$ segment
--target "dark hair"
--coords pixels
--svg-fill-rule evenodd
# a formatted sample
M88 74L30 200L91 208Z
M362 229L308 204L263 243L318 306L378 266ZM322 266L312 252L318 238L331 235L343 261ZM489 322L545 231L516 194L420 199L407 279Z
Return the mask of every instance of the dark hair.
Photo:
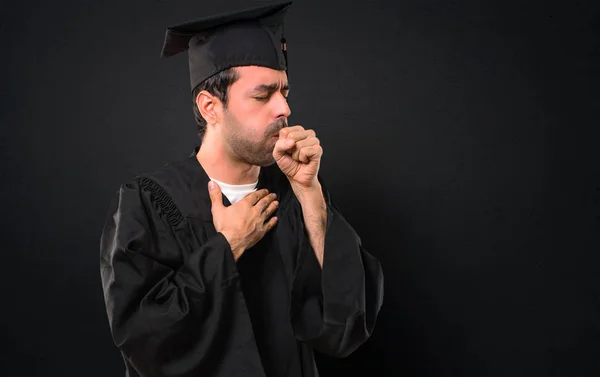
M225 108L227 108L228 94L228 89L239 77L238 72L233 67L219 72L200 83L192 92L193 108L194 115L197 125L197 131L201 141L202 140L205 132L207 123L201 114L196 103L197 95L203 90L207 91L218 98L223 104Z

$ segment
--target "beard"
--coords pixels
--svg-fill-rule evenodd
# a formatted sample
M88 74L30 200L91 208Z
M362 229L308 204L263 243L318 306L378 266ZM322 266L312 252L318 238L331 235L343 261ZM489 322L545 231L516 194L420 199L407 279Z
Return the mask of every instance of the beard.
M225 122L227 129L227 142L234 155L246 163L262 167L271 165L275 163L273 152L276 140L272 137L278 134L281 129L287 126L287 121L280 118L268 125L263 135L259 135L250 131L248 127L246 127L229 111L225 110Z

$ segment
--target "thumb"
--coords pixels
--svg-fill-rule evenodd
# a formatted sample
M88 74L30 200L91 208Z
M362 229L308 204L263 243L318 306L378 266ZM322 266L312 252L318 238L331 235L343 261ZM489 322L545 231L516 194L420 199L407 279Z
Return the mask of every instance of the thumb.
M222 200L222 194L219 185L211 180L209 180L208 185L209 195L212 203L212 207L215 208L219 208L224 206Z
M277 161L286 156L287 152L291 150L295 145L295 141L292 139L279 139L276 143L274 148L273 155L276 161Z

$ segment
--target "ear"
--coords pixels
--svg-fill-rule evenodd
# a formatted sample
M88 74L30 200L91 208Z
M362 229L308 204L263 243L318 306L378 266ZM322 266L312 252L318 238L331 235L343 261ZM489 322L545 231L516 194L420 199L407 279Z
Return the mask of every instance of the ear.
M196 99L196 104L202 117L206 120L207 124L215 124L219 123L220 119L220 112L222 108L221 100L215 96L214 96L207 91L203 89L198 95Z

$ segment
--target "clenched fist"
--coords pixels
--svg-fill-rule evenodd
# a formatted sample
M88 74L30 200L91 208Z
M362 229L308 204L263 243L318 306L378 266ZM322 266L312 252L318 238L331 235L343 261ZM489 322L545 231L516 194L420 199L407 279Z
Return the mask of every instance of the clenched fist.
M212 204L211 210L213 218L213 222L216 231L222 233L230 244L234 258L237 261L245 251L253 246L270 230L274 227L277 221L277 217L268 218L274 213L278 206L278 201L275 200L275 194L269 194L266 189L259 190L251 193L236 203L228 207L224 206L222 200L222 193L218 184L211 181L209 183L209 193Z
M274 158L281 171L286 175L292 185L301 189L312 188L318 185L317 175L320 167L320 162L323 152L320 142L313 130L305 130L301 125L281 129L279 135L279 139L275 145L273 153Z

